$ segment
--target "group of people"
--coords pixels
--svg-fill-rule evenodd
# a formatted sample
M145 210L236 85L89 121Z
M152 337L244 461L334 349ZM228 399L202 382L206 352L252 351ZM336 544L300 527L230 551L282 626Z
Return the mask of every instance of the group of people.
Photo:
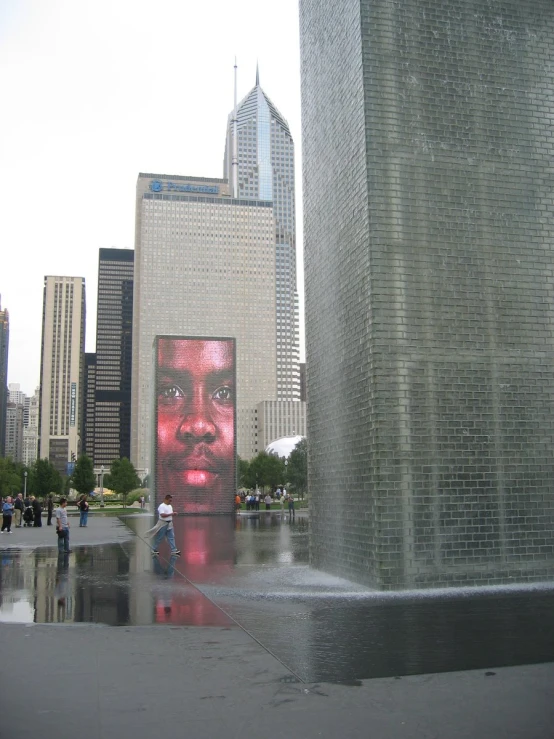
M30 527L42 527L43 504L33 495L24 497L20 492L16 497L8 496L2 500L2 522L1 533L12 534L12 522L15 528ZM89 506L86 495L82 495L77 504L80 514L80 527L87 527ZM46 499L47 525L53 525L54 509L54 502L53 495L49 494Z
M286 487L276 489L275 497L268 493L263 499L258 489L254 492L243 494L236 493L235 502L236 511L239 512L243 500L247 511L259 511L261 501L265 502L265 510L271 510L271 504L275 501L279 502L283 513L285 505L287 505L290 516L295 517L294 498L286 492Z
M8 496L2 501L2 533L11 533L12 522L16 528L27 527L42 527L42 515L43 507L40 501L33 495L27 496L23 499L23 494L19 493L15 498ZM54 507L53 496L49 495L47 499L47 514L48 512L47 524L52 526L52 520Z

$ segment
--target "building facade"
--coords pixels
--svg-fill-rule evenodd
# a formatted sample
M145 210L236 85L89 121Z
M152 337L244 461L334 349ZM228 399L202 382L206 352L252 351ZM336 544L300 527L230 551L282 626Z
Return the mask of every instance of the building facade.
M96 363L96 353L91 353L85 352L85 359L84 381L83 404L83 431L82 448L85 455L94 460L95 419L95 397Z
M8 373L9 328L9 314L7 309L1 309L1 298L0 300L0 456L4 456L5 450L6 417L8 397L8 389L7 385Z
M237 376L237 452L245 459L254 455L257 447L256 408L259 401L276 398L275 303L274 220L270 201L231 199L226 180L147 174L139 174L137 189L133 327L131 459L140 470L151 469L151 432L154 396L153 375L153 341L156 335L225 336L236 338Z
M372 0L300 0L304 182L309 473L311 496L311 556L314 566L385 589L498 583L547 578L554 572L554 416L553 411L554 229L552 116L554 112L551 70L554 6L550 0L493 0L474 3L428 0L388 3Z
M275 284L277 375L277 400L300 400L298 326L298 299L296 282L295 188L294 143L287 122L262 89L257 74L255 86L237 107L237 198L272 202L275 221ZM224 177L232 181L232 166L234 138L234 113L228 119L224 163Z
M96 348L94 376L94 403L93 434L90 429L91 411L88 395L91 391L91 363L87 364L87 411L85 415L87 453L97 466L109 466L114 459L130 458L131 386L134 256L133 250L101 248L99 254Z
M33 395L28 398L28 419L26 423L24 418L23 441L23 464L29 467L36 461L38 453L39 409L40 387L37 387Z
M258 450L262 451L276 440L285 437L306 436L306 403L299 401L264 401L258 405L257 411L258 431Z
M85 279L80 277L46 276L44 286L39 421L39 457L49 459L61 474L66 474L68 463L79 456L81 452L83 390L84 386L85 310Z
M24 405L11 402L8 401L6 415L6 429L5 456L10 458L15 462L23 462L23 433L24 427L23 423L24 411Z

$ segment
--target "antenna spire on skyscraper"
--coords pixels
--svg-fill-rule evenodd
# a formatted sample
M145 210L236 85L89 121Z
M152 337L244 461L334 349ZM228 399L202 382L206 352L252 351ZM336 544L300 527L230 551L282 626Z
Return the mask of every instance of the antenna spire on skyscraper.
M233 199L238 197L238 154L237 131L237 61L235 56L234 73L234 99L233 124L233 137L232 160L232 181L231 186Z

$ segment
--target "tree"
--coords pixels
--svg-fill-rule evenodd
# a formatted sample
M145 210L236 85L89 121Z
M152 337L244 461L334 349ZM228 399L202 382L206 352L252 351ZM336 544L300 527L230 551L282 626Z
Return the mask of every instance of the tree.
M63 484L62 478L60 474L54 467L52 463L47 458L42 459L37 459L31 469L30 478L28 482L28 489L34 492L37 496L44 497L52 492L61 493Z
M284 458L279 457L276 453L270 453L265 461L265 479L271 490L275 490L282 483L285 478L285 471L286 467Z
M287 469L287 478L289 483L296 492L300 493L302 497L307 487L307 441L304 437L295 447L288 458Z
M126 457L112 462L110 469L110 488L123 496L125 507L126 501L126 497L129 492L140 487L140 480L133 464Z
M285 476L285 464L284 460L274 453L269 453L262 451L250 461L249 465L243 476L245 486L250 488L261 487L262 489L268 486L274 489L282 482Z
M19 473L16 465L11 458L0 458L0 495L4 496L16 494L23 489L22 478Z
M240 458L237 454L238 481L240 487L252 487L248 483L248 476L249 462Z
M94 473L92 460L87 455L81 455L77 460L72 476L72 487L82 494L88 494L93 491L96 485L96 477Z

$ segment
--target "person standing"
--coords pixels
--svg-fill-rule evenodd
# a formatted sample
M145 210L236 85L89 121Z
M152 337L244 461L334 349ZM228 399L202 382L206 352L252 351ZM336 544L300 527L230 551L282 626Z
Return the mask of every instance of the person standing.
M80 522L79 527L86 527L88 518L89 505L86 498L86 495L83 494L80 499L78 506L80 511Z
M264 501L265 503L266 510L271 510L272 496L268 493L265 497Z
M22 494L20 492L16 498L14 503L14 507L15 527L18 528L22 527L22 520L24 507Z
M42 527L42 506L38 500L35 496L31 496L31 504L33 512L33 527Z
M60 498L59 507L55 510L56 522L56 531L58 538L58 554L65 554L70 553L69 542L69 526L67 512L66 508L67 504L67 498L64 497Z
M47 502L47 525L52 525L53 507L53 496L51 493L48 495Z
M2 506L3 519L2 524L1 531L3 534L6 529L6 533L11 533L11 526L14 507L11 496L7 496Z
M294 500L292 496L289 496L288 501L289 520L291 519L295 519L295 511Z
M182 552L176 548L173 521L173 517L175 514L172 507L172 496L168 494L164 497L164 501L159 505L158 510L159 519L156 525L146 533L155 536L152 552L153 555L159 555L159 545L164 537L167 538L171 551L171 555L177 556Z

